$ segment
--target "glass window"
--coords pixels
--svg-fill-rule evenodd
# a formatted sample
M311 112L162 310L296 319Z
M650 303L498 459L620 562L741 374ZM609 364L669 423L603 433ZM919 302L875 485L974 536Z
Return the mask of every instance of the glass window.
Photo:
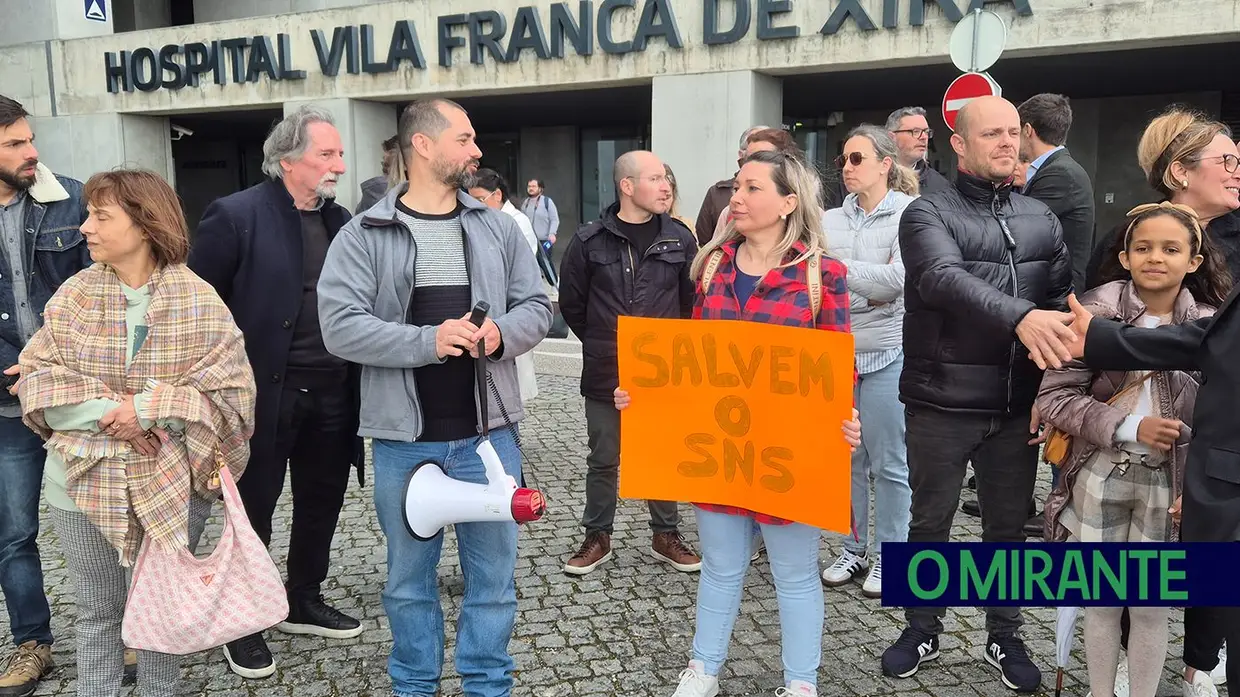
M621 154L635 150L649 149L649 132L643 133L627 129L581 129L581 168L582 180L581 203L581 223L600 218L605 209L617 200L614 178L614 162Z

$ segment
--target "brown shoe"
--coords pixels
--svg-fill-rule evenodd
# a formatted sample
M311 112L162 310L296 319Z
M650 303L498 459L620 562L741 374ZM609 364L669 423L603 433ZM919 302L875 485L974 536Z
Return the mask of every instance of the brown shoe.
M135 650L126 648L124 652L124 670L123 674L122 685L126 685L135 684L137 679L137 655Z
M40 680L48 675L54 667L50 645L39 645L33 640L18 646L8 658L5 671L0 676L0 697L28 697L34 693Z
M602 563L610 559L612 554L609 534L599 531L587 532L586 538L575 555L568 560L564 567L564 572L573 575L584 575L589 573Z
M667 563L677 570L684 572L695 572L701 570L701 560L685 542L683 536L677 531L671 531L653 534L651 553L655 558Z

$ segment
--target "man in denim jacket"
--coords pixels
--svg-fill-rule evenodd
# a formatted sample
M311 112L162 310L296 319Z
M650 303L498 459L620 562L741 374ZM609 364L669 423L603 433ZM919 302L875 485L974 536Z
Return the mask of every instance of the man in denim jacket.
M18 354L42 323L44 306L61 283L92 263L79 228L86 218L81 182L55 175L39 162L27 113L19 103L0 94L0 366L6 367L4 385L9 388L16 378ZM8 667L0 677L0 697L24 697L33 693L39 680L52 669L50 617L36 541L39 523L38 512L45 455L41 438L23 424L19 400L6 389L0 391L0 585L8 611L15 653L0 664Z

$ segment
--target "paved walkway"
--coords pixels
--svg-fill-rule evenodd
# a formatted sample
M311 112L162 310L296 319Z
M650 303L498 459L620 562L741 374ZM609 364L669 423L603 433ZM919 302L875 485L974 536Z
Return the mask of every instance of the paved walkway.
M563 575L561 564L581 541L577 523L583 498L585 431L582 403L573 378L542 374L540 395L523 430L531 486L540 486L550 499L550 515L522 531L517 579L521 608L511 649L519 667L515 697L670 696L691 647L697 575L682 574L651 560L645 505L623 501L617 523L613 561L583 579ZM269 634L280 671L265 681L246 682L228 672L220 650L187 659L185 694L219 697L353 697L390 694L385 664L391 641L379 596L385 579L385 544L374 515L370 488L352 488L335 542L332 575L325 593L331 603L364 619L366 632L356 640L340 641ZM823 696L883 695L953 697L1012 695L981 660L980 646L985 639L983 615L974 609L950 613L941 658L907 681L890 681L879 677L879 655L900 632L902 613L861 597L859 584L829 592L819 689ZM781 683L777 605L766 557L752 568L721 687L723 696L772 695ZM48 592L54 605L55 658L61 666L37 695L72 695L75 691L73 636L74 593L47 520L42 535ZM1044 695L1053 695L1054 610L1028 611L1025 635L1034 658L1044 668ZM449 629L454 625L463 579L450 533L440 574ZM1177 611L1167 669L1159 696L1178 696L1182 628ZM1079 638L1065 685L1065 695L1082 697L1086 692ZM285 496L272 549L278 564L284 565L289 510ZM978 521L959 513L954 533L957 540L978 539ZM687 538L697 540L690 508L682 506ZM460 695L459 680L446 676L441 695ZM834 539L823 542L824 564L840 549ZM446 675L451 676L451 632Z

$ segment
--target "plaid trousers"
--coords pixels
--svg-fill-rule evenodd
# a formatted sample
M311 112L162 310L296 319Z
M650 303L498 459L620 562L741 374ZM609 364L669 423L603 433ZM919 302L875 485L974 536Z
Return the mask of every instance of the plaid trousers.
M124 647L121 632L131 570L120 566L118 551L109 544L97 528L84 514L51 507L51 517L66 562L74 581L77 597L77 616L75 625L77 653L77 697L113 697L120 694L124 665ZM179 697L182 656L138 651L138 693L145 697ZM210 515L212 502L191 494L188 516L190 548L195 550Z
M1162 466L1150 467L1137 462L1115 463L1116 451L1099 450L1085 463L1077 474L1069 500L1061 515L1061 523L1072 533L1073 541L1088 542L1166 542L1170 535L1170 495L1169 468L1164 459Z

